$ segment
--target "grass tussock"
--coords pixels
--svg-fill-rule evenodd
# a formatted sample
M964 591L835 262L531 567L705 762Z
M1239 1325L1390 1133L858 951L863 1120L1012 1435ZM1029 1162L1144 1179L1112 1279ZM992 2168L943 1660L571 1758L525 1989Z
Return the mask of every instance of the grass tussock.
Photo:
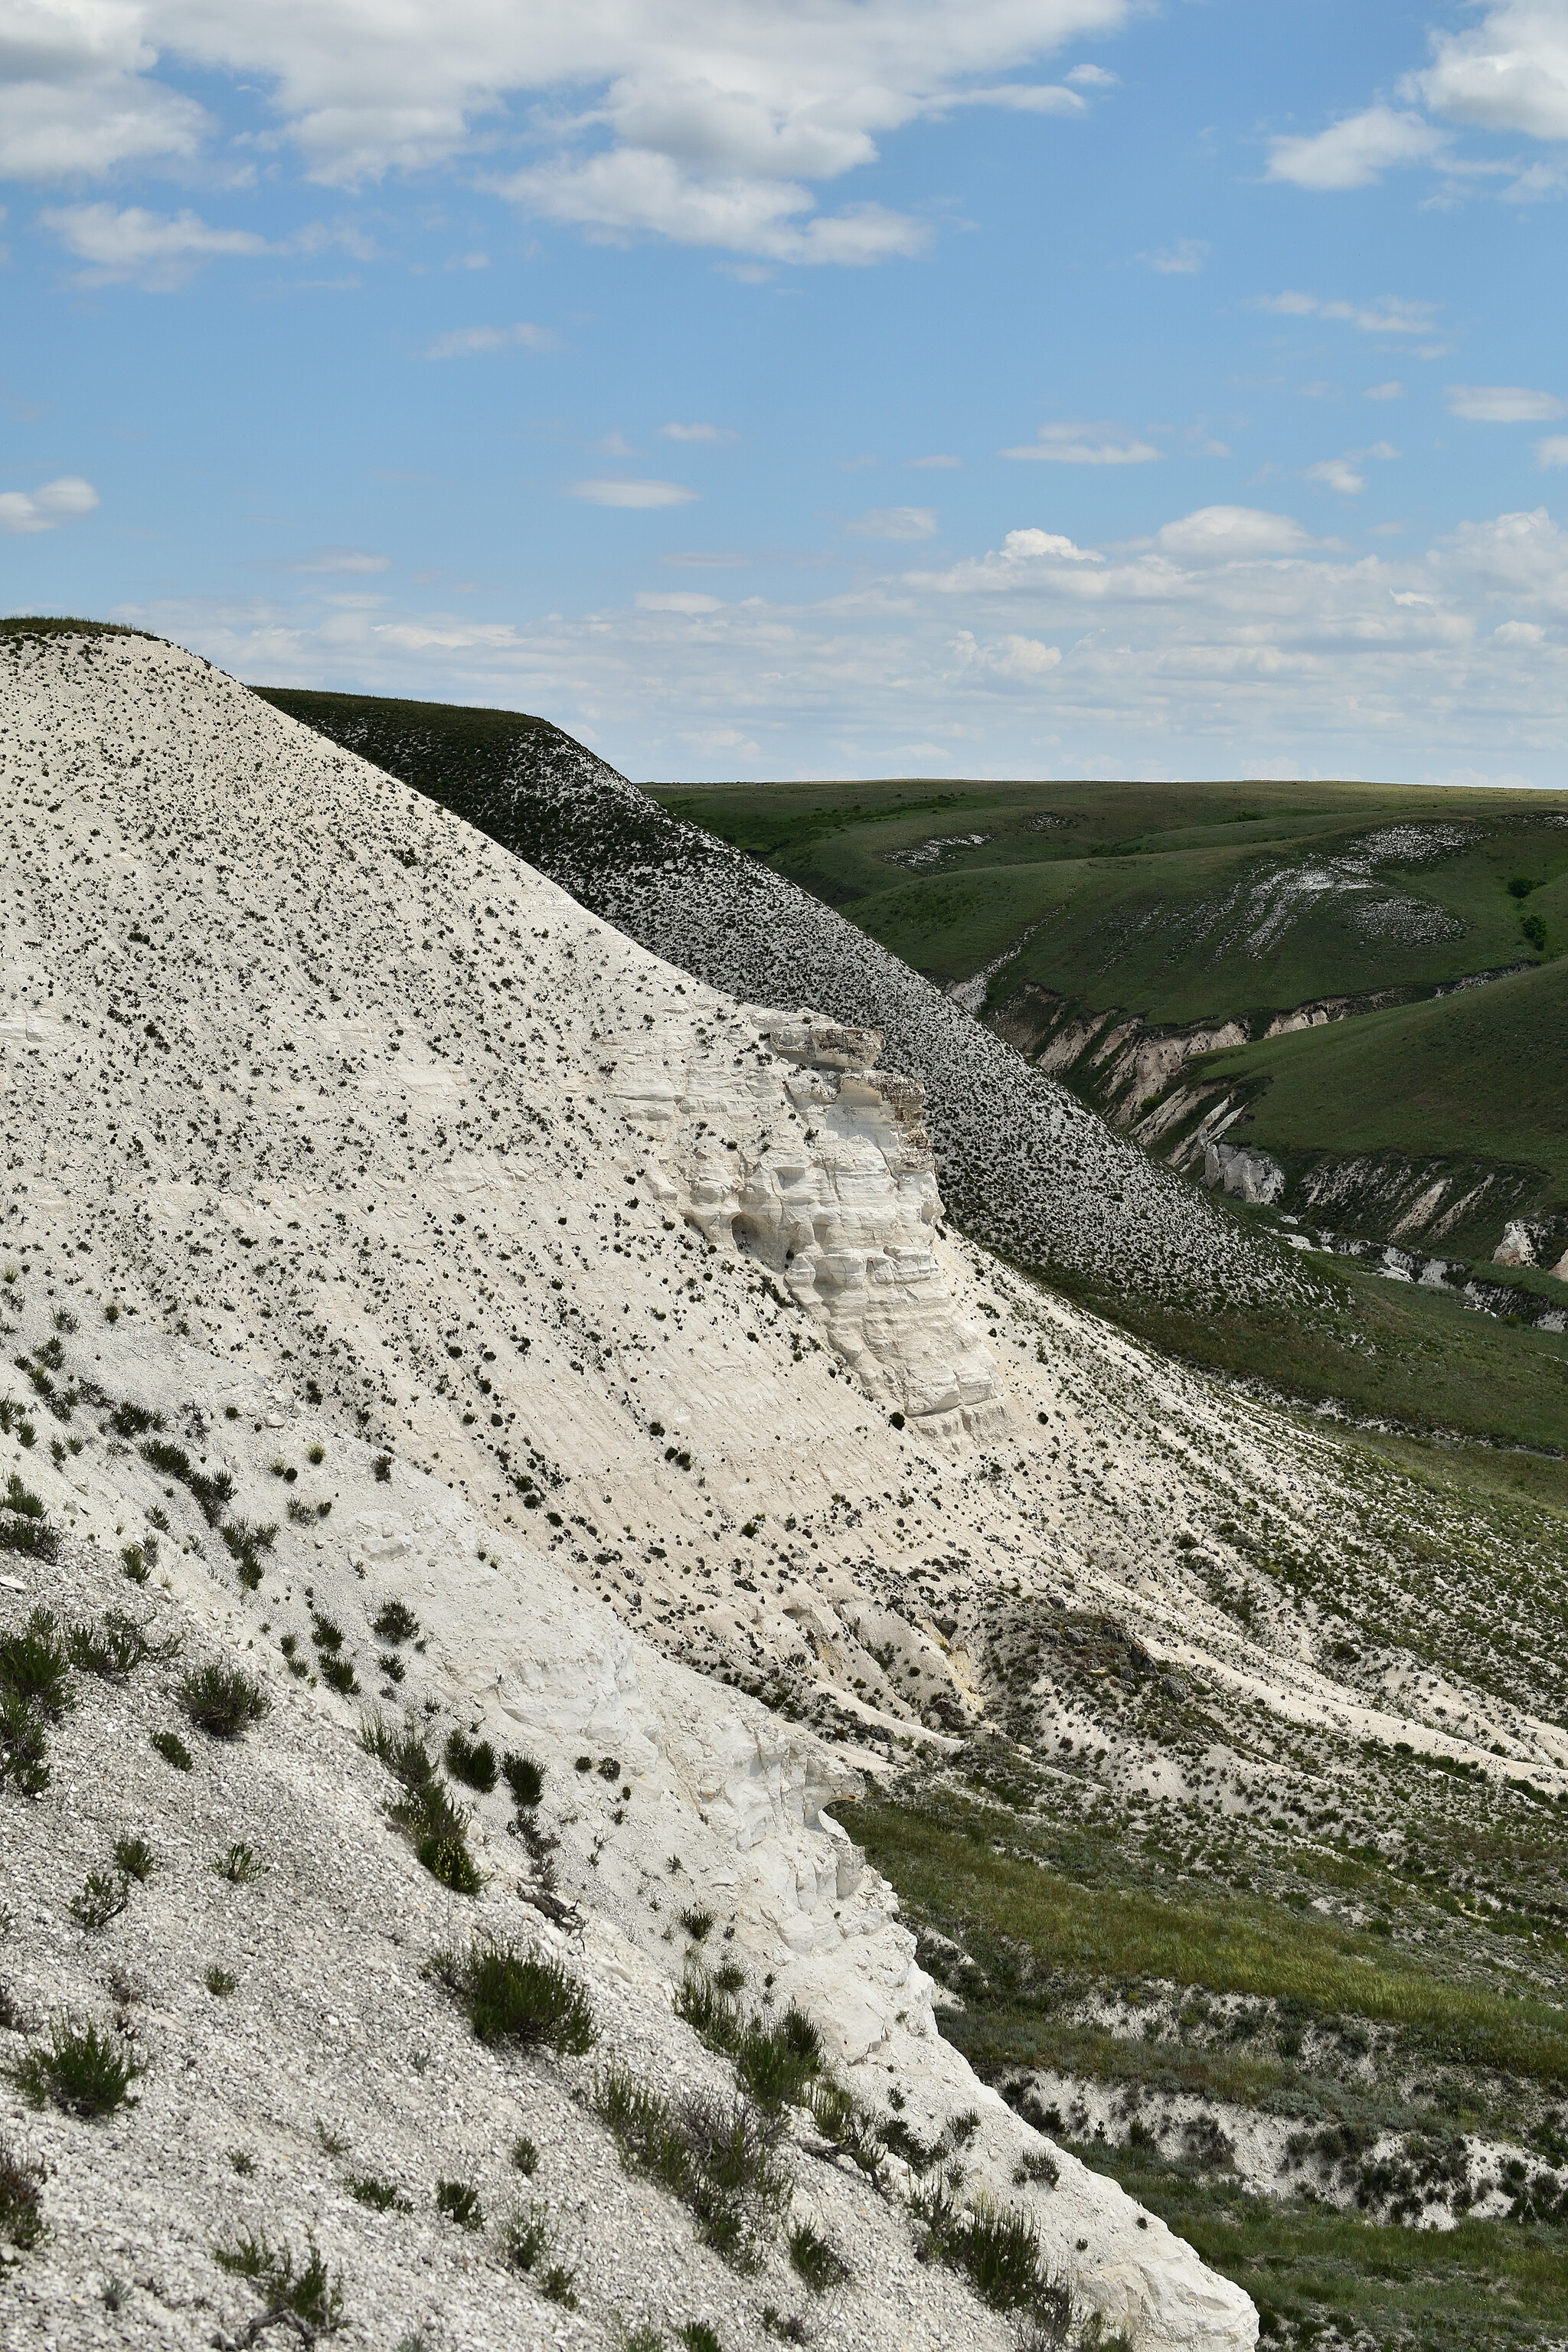
M708 2045L731 2058L740 2085L763 2112L776 2115L785 2106L802 2105L825 2065L820 2041L816 2026L793 2001L777 2018L742 2010L732 1990L703 1968L689 1967L676 2000L676 2012L692 2025Z
M250 2283L261 2296L266 2313L289 2315L318 2333L332 2333L343 2324L342 2276L331 2273L313 2234L308 2235L306 2258L300 2262L287 2242L274 2247L264 2231L247 2231L212 2250L218 2267Z
M180 1702L191 1724L216 1739L237 1740L248 1727L263 1719L270 1710L270 1698L259 1683L242 1670L216 1664L208 1664L184 1677L177 1691Z
M692 2210L704 2241L726 2261L742 2270L754 2269L792 2195L792 2184L777 2156L783 2126L742 2095L730 2099L697 2092L674 2104L637 2079L619 2061L612 2060L595 2077L593 2095L595 2110L616 2137L625 2165L658 2183Z
M0 2138L0 2236L23 2252L35 2246L43 2235L43 2189L47 2173L42 2161L21 2152L8 2141Z
M115 2033L89 2021L85 2026L62 2014L52 2022L47 2045L28 2052L9 2068L10 2078L26 2102L38 2109L51 2104L66 2113L86 2119L102 2118L134 2102L131 2085L144 2070L130 2045Z
M582 2055L594 2046L599 2033L589 1999L579 1979L551 1955L477 1938L465 1949L449 1949L434 1957L430 1971L458 1999L479 2040L487 2043L549 2047L564 2055Z
M576 2268L560 2260L558 2233L545 2201L532 2199L517 2204L500 2227L500 2254L510 2268L530 2276L543 2296L564 2308L576 2309Z
M911 2209L924 2228L920 2258L939 2261L963 2273L981 2300L995 2311L1026 2315L1038 2331L1047 2328L1056 2331L1047 2341L1065 2342L1073 2315L1069 2289L1047 2267L1034 2222L1022 2211L981 2197L969 2206L961 2206L947 2188L940 2187L913 2200Z

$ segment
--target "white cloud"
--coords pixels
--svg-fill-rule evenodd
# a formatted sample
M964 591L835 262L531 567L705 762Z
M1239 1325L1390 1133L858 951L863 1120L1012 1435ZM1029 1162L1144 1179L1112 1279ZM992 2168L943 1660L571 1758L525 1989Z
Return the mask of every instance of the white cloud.
M0 25L0 176L44 181L104 173L120 165L195 155L210 125L199 104L145 78L157 60L156 46L147 37L142 10L121 0L77 0L73 6L56 0L8 0Z
M731 730L763 745L767 774L885 774L897 745L931 743L951 772L980 774L1372 776L1423 782L1509 778L1559 785L1568 701L1568 536L1544 509L1492 516L1427 546L1351 550L1315 541L1289 516L1231 507L1173 519L1146 546L1095 550L1033 527L937 572L899 562L851 599L839 591L792 604L752 598L691 619L637 607L483 622L440 608L321 606L316 583L291 583L292 600L136 607L114 614L178 637L241 676L544 710L630 773L690 774L710 730L716 764L753 757L726 744ZM966 631L976 656L962 667L953 647Z
M589 7L521 7L493 0L455 11L447 0L403 0L397 8L366 8L361 0L7 0L0 37L0 169L19 176L103 173L126 161L195 157L211 128L199 105L155 77L164 64L260 91L272 118L262 142L290 145L317 181L342 186L436 167L483 148L500 118L536 100L531 125L543 158L503 184L521 205L605 236L655 235L785 261L863 263L918 250L929 232L921 219L863 205L816 216L813 185L866 167L888 133L951 105L981 103L1046 114L1082 110L1082 92L1110 86L1103 68L1080 66L1064 84L1028 78L1067 42L1118 33L1135 0L917 0L870 9L859 0L820 0L809 10L759 9L752 0L606 0Z
M39 220L86 267L79 275L80 284L128 283L151 290L171 290L184 282L201 263L217 257L256 257L280 250L252 231L214 228L188 210L169 217L136 206L121 209L106 202L45 210Z
M426 350L425 358L436 360L484 355L521 347L536 352L547 352L557 349L557 338L548 330L525 321L504 327L484 326L451 331L437 338Z
M1205 241L1184 237L1171 246L1141 254L1138 257L1158 272L1167 275L1194 275L1200 272L1210 247Z
M658 235L678 243L717 247L792 263L859 265L919 254L931 242L927 223L868 204L800 221L796 216L810 212L815 200L799 182L739 178L710 179L685 172L672 157L643 149L623 147L579 163L563 160L531 168L500 184L501 192L528 210L584 229L601 242L624 242L640 235Z
M931 454L908 461L912 469L954 469L962 467L963 460L955 456L944 454Z
M635 605L640 611L673 614L691 617L702 616L723 609L721 600L694 592L645 592L636 593Z
M1278 295L1257 297L1255 307L1272 315L1293 317L1316 316L1331 321L1351 323L1368 334L1424 335L1431 333L1435 304L1389 295L1355 304L1342 299L1323 299L1305 292L1291 290Z
M1335 458L1318 462L1306 469L1305 479L1320 482L1343 495L1352 496L1361 493L1366 488L1364 479L1347 458Z
M1384 403L1405 397L1405 386L1395 379L1365 388L1363 398Z
M643 509L671 507L694 501L700 494L684 486L660 480L619 478L616 478L580 480L571 486L570 495L604 507Z
M1058 646L1020 635L1005 635L989 646L980 646L970 631L961 631L952 647L962 667L1013 682L1026 683L1037 680L1060 665L1062 656Z
M956 106L993 106L1007 110L1061 115L1078 114L1085 110L1086 102L1076 90L1062 85L1012 84L952 93L931 101L925 111L941 114Z
M1546 436L1534 445L1534 453L1537 465L1544 469L1568 466L1568 436Z
M0 493L0 534L32 535L54 529L61 523L91 513L100 504L99 495L89 483L79 477L60 477L32 492L14 491Z
M860 536L898 542L914 542L935 536L939 528L937 514L933 509L911 506L898 506L870 509L845 525L846 530Z
M1010 459L1095 465L1139 464L1159 459L1163 452L1147 442L1112 437L1107 428L1067 424L1047 424L1040 426L1037 443L1005 448L1000 454Z
M1456 120L1496 131L1519 131L1541 140L1568 140L1568 18L1559 0L1494 0L1479 26L1462 33L1438 33L1432 36L1433 64L1408 78L1408 93Z
M1292 519L1273 512L1237 506L1217 505L1205 508L1163 527L1156 534L1156 546L1165 554L1185 562L1213 563L1291 554L1310 544L1308 535Z
M1568 404L1550 394L1518 386L1455 385L1447 388L1449 409L1455 416L1469 421L1501 423L1528 423L1552 421L1568 413Z
M1068 83L1082 87L1106 89L1119 86L1120 78L1114 73L1093 63L1085 62L1071 69L1065 78Z
M721 427L706 423L681 424L671 422L659 427L658 431L662 436L679 443L706 444L723 444L734 442L739 436L732 429Z
M1344 119L1314 136L1273 138L1268 177L1315 191L1346 190L1374 184L1388 167L1430 161L1446 144L1444 134L1415 115L1378 105Z
M290 566L292 572L307 574L373 575L390 569L392 559L384 553L346 547L329 547L318 551L310 557Z

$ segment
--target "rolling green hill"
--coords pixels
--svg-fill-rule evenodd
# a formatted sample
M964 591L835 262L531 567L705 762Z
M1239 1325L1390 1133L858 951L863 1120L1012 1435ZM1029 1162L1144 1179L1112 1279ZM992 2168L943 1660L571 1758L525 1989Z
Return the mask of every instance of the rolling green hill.
M1300 1153L1332 1146L1341 1151L1456 1153L1537 1166L1562 1197L1568 1201L1568 959L1512 974L1489 985L1208 1055L1197 1066L1205 1076L1268 1080L1248 1120L1247 1140L1270 1151Z
M1155 1024L1184 1024L1278 1013L1323 997L1396 990L1418 994L1474 972L1510 966L1536 952L1521 928L1526 913L1542 920L1550 944L1568 947L1568 802L1531 793L1457 792L1348 783L1090 784L890 782L873 785L655 787L655 797L793 877L918 968L952 984L1005 959L989 984L993 1007L1028 982L1087 1013L1117 1009ZM1532 885L1528 902L1509 893L1514 879Z

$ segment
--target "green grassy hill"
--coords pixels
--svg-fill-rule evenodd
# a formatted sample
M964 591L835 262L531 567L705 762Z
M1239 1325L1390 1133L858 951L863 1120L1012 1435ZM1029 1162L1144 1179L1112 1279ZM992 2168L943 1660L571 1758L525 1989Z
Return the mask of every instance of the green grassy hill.
M1205 1056L1197 1066L1204 1076L1268 1080L1247 1124L1246 1140L1274 1152L1345 1151L1458 1154L1534 1166L1549 1180L1553 1194L1568 1202L1568 959L1510 975L1484 988L1372 1013L1363 1017Z
M1549 946L1568 948L1568 803L1531 793L1458 792L1366 785L891 782L868 785L658 787L663 803L752 852L845 913L908 961L946 982L963 980L1016 951L991 984L993 1005L1028 981L1089 1013L1116 1008L1161 1024L1279 1013L1322 996L1398 989L1419 993L1473 972L1509 966L1535 952L1521 926L1527 913L1542 920ZM1533 885L1528 902L1509 893L1515 878Z

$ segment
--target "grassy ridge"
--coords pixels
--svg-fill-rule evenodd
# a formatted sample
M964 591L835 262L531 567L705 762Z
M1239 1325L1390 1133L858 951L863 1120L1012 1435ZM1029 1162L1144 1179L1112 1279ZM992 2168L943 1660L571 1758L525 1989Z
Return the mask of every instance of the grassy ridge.
M656 798L759 856L845 913L912 965L947 981L965 977L1020 944L1005 985L1030 980L1092 1011L1118 1006L1163 1023L1284 1009L1321 995L1398 987L1424 990L1473 971L1510 964L1530 951L1508 883L1518 876L1542 887L1530 903L1559 946L1568 944L1568 831L1548 821L1564 812L1538 794L1335 784L922 783L891 781L872 785L657 787ZM1423 941L1369 935L1348 919L1343 898L1305 898L1296 919L1260 947L1252 927L1215 920L1266 872L1342 856L1377 828L1436 820L1468 829L1470 839L1439 860L1388 861L1391 886L1440 910L1452 934ZM897 862L943 839L952 844L918 870Z
M1568 2014L1542 2000L1506 1998L1482 1985L1449 1980L1428 1965L1373 1939L1272 1904L1235 1898L1175 1900L1142 1890L1080 1885L1031 1860L995 1853L983 1840L994 1823L973 1822L970 1834L945 1827L924 1808L860 1805L852 1815L853 1830L876 1864L926 1917L961 1920L969 1933L977 1926L1027 1944L1041 1972L1064 1983L1134 1987L1157 1981L1286 2000L1314 2019L1353 2017L1397 2026L1435 2056L1529 2077L1553 2087L1568 2084ZM1035 2063L1053 2063L1049 2012L1038 2018Z
M1480 990L1369 1013L1362 1018L1207 1056L1197 1067L1204 1076L1268 1079L1268 1090L1254 1106L1246 1140L1268 1150L1462 1153L1541 1167L1568 1194L1568 960L1515 974ZM1538 900L1556 899L1562 885Z

